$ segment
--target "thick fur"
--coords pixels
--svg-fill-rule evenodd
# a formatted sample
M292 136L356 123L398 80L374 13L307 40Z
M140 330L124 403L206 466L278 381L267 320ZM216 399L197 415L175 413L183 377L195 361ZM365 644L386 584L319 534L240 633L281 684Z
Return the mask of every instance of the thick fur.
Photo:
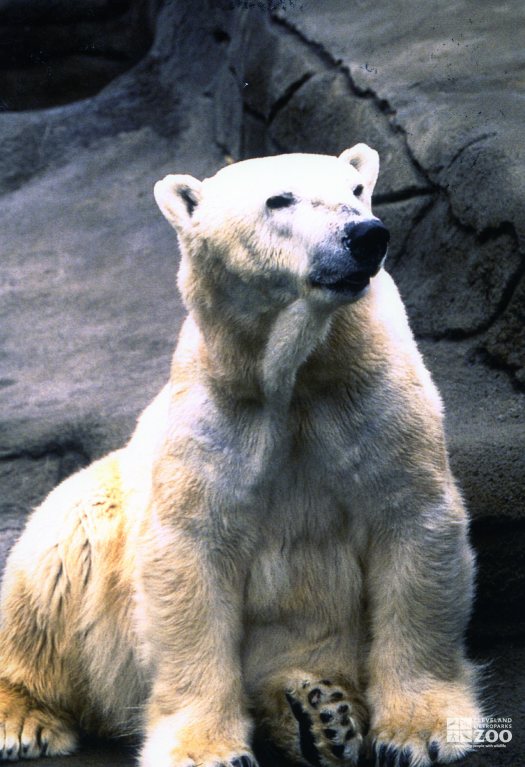
M0 746L3 759L73 751L78 727L105 733L144 732L140 767L245 767L253 762L251 741L254 724L294 760L318 765L355 764L364 743L375 744L379 762L424 767L435 757L446 763L465 753L465 747L446 742L446 717L479 717L472 670L463 653L463 635L471 606L473 561L467 538L467 517L449 469L444 440L440 399L415 345L399 295L390 277L381 269L362 293L342 297L310 284L308 276L313 258L337 250L345 222L372 220L370 201L378 170L377 154L362 144L336 157L292 155L243 162L226 168L202 183L188 176L168 176L154 191L161 210L178 232L182 253L179 286L189 312L174 355L170 382L142 415L129 444L64 481L34 513L9 558L3 585L0 643ZM266 206L268 197L293 194L294 204Z

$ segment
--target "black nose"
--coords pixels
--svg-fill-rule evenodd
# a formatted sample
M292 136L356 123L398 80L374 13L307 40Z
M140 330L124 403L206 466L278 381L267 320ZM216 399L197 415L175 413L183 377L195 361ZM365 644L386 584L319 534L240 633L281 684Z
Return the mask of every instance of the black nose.
M343 244L349 251L354 260L362 266L374 270L378 268L383 258L385 257L390 236L388 230L381 222L377 221L366 221L355 224L347 224L345 227L345 235L343 239Z

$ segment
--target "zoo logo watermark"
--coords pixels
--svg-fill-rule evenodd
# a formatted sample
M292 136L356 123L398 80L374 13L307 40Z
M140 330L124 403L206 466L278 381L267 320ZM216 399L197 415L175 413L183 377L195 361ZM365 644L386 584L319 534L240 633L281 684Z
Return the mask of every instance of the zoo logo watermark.
M467 744L474 748L504 748L512 739L512 717L482 717L478 719L463 717L448 717L447 722L447 743Z

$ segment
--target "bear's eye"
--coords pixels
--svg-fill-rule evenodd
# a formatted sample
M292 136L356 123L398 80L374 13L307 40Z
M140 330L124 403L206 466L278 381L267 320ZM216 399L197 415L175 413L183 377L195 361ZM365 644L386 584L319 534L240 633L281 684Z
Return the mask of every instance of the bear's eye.
M362 194L364 190L364 189L363 185L360 184L354 188L353 193L355 196L359 198Z
M282 193L282 194L270 197L266 201L266 206L271 209L284 208L290 206L295 202L295 198L292 193Z

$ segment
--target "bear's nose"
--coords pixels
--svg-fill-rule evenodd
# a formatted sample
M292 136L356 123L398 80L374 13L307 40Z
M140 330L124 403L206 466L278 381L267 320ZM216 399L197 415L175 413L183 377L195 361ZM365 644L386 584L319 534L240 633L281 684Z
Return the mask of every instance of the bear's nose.
M349 250L351 255L355 261L364 267L373 270L377 269L385 256L390 237L388 229L379 221L365 221L356 224L352 223L345 225L344 229L345 235L342 240L344 247Z

